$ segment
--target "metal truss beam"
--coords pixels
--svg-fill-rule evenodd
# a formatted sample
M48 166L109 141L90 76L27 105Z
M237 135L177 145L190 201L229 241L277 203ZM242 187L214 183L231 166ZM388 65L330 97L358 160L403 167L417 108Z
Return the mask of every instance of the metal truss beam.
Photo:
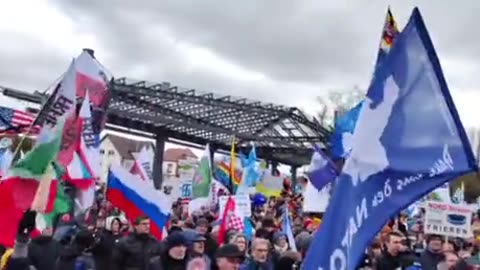
M143 81L135 81L131 82L124 77L110 82L111 101L108 110L107 128L114 131L142 134L146 137L154 138L152 134L161 133L175 140L188 141L199 145L210 144L218 150L223 151L229 151L231 137L235 135L240 141L237 146L241 151L248 150L247 141L255 141L258 157L296 166L308 164L312 151L312 143L325 143L331 131L322 126L314 119L310 119L297 109L227 96L217 96L213 93L206 93L192 89L186 89L166 83L154 84ZM0 86L0 91L5 95L18 99L42 105L49 96L39 93L30 93Z

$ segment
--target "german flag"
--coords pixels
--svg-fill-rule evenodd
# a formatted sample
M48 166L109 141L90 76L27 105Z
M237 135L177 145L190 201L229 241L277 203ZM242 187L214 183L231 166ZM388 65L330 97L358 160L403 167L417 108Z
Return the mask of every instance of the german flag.
M380 44L377 56L376 65L375 63L374 74L377 69L384 61L395 41L400 32L397 26L397 24L389 7L388 8L384 24L380 41Z
M384 50L387 54L388 52L392 46L394 41L399 34L400 33L398 29L397 24L390 9L391 8L388 8L384 26L382 33L380 49Z

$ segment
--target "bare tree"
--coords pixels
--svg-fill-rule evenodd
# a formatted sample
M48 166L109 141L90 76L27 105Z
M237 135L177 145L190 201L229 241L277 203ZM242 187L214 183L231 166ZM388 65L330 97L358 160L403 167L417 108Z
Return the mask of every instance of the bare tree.
M337 115L341 115L352 108L356 105L363 99L365 94L364 91L357 86L355 86L350 90L330 90L327 94L316 98L320 106L317 116L322 125L328 126L332 126L334 122L335 112Z

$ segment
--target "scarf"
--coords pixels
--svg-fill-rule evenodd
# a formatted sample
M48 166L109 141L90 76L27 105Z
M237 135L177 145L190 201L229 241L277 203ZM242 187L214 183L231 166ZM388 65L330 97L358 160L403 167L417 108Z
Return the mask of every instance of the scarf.
M274 245L275 250L280 252L282 253L288 250L289 246L287 245L286 245L283 247L277 246L279 245Z

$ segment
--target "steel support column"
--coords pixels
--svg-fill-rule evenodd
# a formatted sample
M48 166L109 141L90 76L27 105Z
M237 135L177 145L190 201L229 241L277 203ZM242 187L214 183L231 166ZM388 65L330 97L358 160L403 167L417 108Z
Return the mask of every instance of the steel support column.
M292 191L294 192L296 190L297 180L297 166L292 166L290 167L291 177Z
M272 175L276 175L278 166L278 162L276 161L271 161L271 173Z
M209 152L210 150L209 156L211 164L212 168L213 167L214 161L214 157L216 150L217 152L217 147L213 146L215 145L210 144L209 147Z
M167 139L168 138L161 133L157 133L156 135L155 148L154 158L153 169L153 175L154 185L156 189L161 189L163 181L163 158L165 147L165 143Z

